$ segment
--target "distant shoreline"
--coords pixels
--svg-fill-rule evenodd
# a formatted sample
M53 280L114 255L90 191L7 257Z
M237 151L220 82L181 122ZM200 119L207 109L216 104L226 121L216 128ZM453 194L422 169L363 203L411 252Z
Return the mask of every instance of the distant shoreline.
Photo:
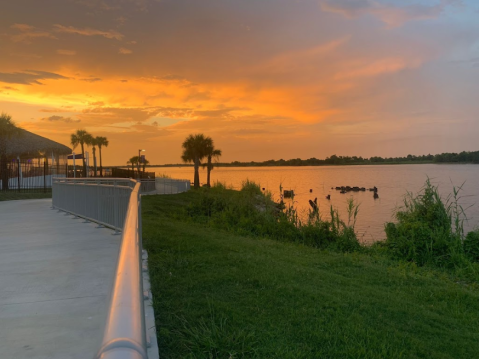
M215 164L215 168L224 167L236 167L234 168L241 167L325 167L356 166L362 166L371 165L375 166L388 165L421 165L425 164L444 165L478 165L478 163L468 162L439 162L439 163L431 161L417 162L419 161L412 161L408 162L387 162L359 163L337 164L308 164L304 165L298 164L293 165L285 164L275 164L270 165L257 163L253 164L231 164L219 163ZM146 168L180 168L184 167L187 168L191 168L195 165L187 164L167 164L165 165L147 165ZM118 166L106 166L104 167L119 168L127 168L127 166L122 165Z

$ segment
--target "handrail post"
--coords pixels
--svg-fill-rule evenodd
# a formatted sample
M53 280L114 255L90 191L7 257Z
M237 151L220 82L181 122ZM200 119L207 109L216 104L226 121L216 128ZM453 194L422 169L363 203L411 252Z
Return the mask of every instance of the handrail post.
M119 193L117 185L117 181L114 181L113 195L114 209L114 224L115 230L118 235L119 231L118 229L120 224L119 215Z

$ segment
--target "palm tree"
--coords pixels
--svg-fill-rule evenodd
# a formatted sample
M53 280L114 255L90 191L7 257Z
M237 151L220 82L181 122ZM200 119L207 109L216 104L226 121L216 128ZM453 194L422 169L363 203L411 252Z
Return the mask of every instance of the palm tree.
M130 158L128 162L131 163L132 167L133 174L133 178L135 175L135 167L137 167L139 159L139 157L137 156L132 156L134 157Z
M127 169L129 172L129 168L130 160L127 160L126 165L127 163Z
M75 134L71 134L71 144L74 150L79 144L81 147L83 166L83 173L85 177L86 175L86 165L84 153L84 145L89 143L91 136L87 131L83 130L77 130Z
M88 137L88 142L86 142L88 145L92 147L93 159L94 177L98 176L97 175L97 166L96 157L96 153L97 139L92 136L91 135L89 139Z
M100 164L100 177L103 177L102 164L102 151L101 153L102 146L107 147L108 147L109 143L108 139L106 137L98 136L95 138L99 150Z
M213 162L212 164L212 159L217 159L222 155L222 151L218 149L215 149L214 144L212 139L211 142L211 146L208 146L206 155L207 157L207 164L203 165L207 167L207 186L211 188L210 181L210 174L214 167Z
M194 163L194 188L199 188L199 170L200 162L203 158L207 156L207 151L208 147L212 146L212 141L210 137L206 137L202 134L198 134L194 135L189 135L183 143L182 146L183 150L182 159L185 163L192 162Z
M150 162L146 159L143 161L142 162L143 166L142 170L144 174L145 173L146 167Z
M7 160L7 140L15 136L21 135L21 131L12 120L10 115L5 114L7 113L2 113L0 116L0 169L2 180L2 189L7 191L8 187Z

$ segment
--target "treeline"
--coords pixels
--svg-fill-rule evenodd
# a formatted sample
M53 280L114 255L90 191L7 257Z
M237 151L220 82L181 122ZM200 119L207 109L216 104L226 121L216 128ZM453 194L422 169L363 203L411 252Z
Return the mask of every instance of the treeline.
M368 158L353 156L341 156L333 155L324 159L311 158L303 160L299 158L286 160L282 159L278 160L271 160L260 162L250 161L252 162L242 162L236 161L229 163L218 163L214 166L223 167L276 166L310 166L333 165L354 165L377 164L413 164L436 163L468 163L479 164L479 151L468 152L464 151L459 153L444 153L433 155L432 154L416 156L410 154L404 157L382 157L376 156ZM189 166L184 164L168 164L164 165L153 165L150 167L168 167Z
M226 167L263 166L310 166L333 165L350 165L373 164L402 164L425 163L474 163L479 164L479 151L469 152L464 151L460 153L444 153L433 155L432 154L417 156L410 154L404 157L382 157L376 156L368 158L353 156L341 156L333 155L324 159L311 158L303 160L299 158L286 160L282 159L278 160L271 160L260 162L242 162L236 161L229 163L218 163L218 166Z

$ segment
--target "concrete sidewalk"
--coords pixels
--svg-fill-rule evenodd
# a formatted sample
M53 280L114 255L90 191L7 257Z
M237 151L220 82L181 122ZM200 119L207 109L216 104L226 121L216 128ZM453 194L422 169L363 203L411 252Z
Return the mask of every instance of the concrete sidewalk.
M25 359L29 358L44 359L93 358L101 343L107 311L109 296L113 283L121 237L113 234L112 230L97 227L96 223L84 223L83 219L76 219L72 216L50 209L51 200L0 201L0 358L5 359Z

